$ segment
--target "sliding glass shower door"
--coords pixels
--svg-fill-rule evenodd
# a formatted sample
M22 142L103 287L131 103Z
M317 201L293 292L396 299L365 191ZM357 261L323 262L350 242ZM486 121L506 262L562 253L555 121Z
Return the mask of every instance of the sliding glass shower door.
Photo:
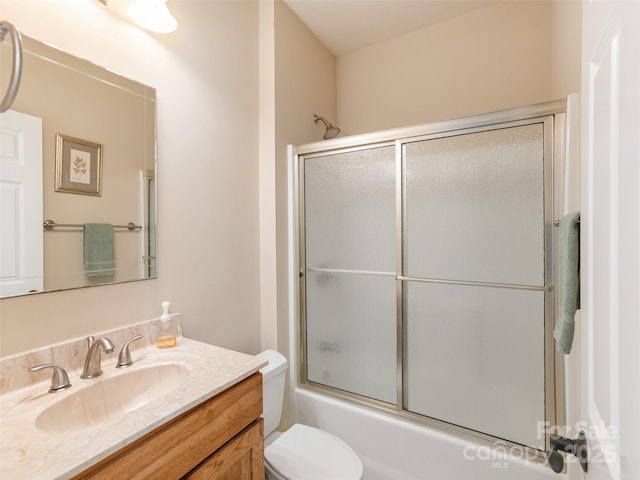
M304 381L388 405L388 409L489 438L501 439L538 450L545 450L546 437L539 432L544 421L556 422L550 318L553 312L551 288L551 227L554 116L549 116L447 130L370 145L362 145L299 156L300 188L302 339Z
M403 257L405 362L404 406L407 410L529 446L544 448L544 438L537 438L536 424L545 419L544 370L545 267L544 124L526 125L405 143L403 151L404 219L404 253Z
M310 381L381 401L396 403L396 343L395 178L395 150L393 146L382 147L308 158L304 161L304 179L306 282L306 331L307 377Z

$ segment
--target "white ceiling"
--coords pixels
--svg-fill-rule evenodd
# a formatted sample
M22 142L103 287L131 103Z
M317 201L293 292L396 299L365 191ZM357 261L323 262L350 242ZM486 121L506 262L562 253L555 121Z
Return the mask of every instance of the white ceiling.
M334 55L338 56L378 42L384 41L469 12L497 2L495 0L283 0L301 20Z

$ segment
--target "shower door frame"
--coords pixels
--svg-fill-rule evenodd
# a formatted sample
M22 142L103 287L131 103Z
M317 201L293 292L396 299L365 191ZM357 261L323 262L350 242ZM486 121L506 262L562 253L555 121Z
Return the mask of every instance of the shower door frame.
M545 254L544 285L533 289L545 291L544 304L544 388L545 420L550 426L564 425L564 377L561 355L555 352L553 329L555 294L553 287L556 233L552 222L561 214L560 204L563 195L564 137L567 103L565 99L552 102L440 122L340 138L298 146L290 147L291 178L295 195L292 214L297 228L297 257L293 255L293 271L298 278L290 283L297 292L298 343L299 373L297 380L298 385L322 391L341 398L385 411L406 419L442 429L468 435L489 445L499 444L525 452L527 458L542 462L546 460L544 451L434 418L405 410L403 371L405 363L404 329L406 308L404 290L405 283L416 279L404 276L404 224L405 218L403 180L403 145L411 142L532 124L543 124L543 144L544 248ZM307 157L314 158L386 146L395 146L396 219L396 405L307 380L306 317L306 296L304 162ZM548 425L545 431L545 450L549 449ZM496 286L490 282L476 282L480 286ZM530 288L527 286L507 286L506 288ZM386 272L360 272L371 274L386 274ZM456 281L443 280L438 283L456 283Z

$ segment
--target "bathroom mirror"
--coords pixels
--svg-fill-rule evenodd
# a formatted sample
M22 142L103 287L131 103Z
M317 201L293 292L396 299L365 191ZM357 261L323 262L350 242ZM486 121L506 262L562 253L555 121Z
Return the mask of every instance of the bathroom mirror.
M0 115L0 204L2 219L0 226L0 296L4 297L146 279L156 277L156 94L154 89L23 35L23 63L22 78L18 94L10 110ZM6 90L13 59L10 41L0 44L0 89ZM97 226L88 224L112 224L112 229Z

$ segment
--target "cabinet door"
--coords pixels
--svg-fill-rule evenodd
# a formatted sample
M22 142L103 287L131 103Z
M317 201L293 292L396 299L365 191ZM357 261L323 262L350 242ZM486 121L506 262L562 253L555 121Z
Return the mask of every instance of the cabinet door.
M259 419L235 437L219 450L213 454L184 478L191 480L264 480L264 455L263 420Z

